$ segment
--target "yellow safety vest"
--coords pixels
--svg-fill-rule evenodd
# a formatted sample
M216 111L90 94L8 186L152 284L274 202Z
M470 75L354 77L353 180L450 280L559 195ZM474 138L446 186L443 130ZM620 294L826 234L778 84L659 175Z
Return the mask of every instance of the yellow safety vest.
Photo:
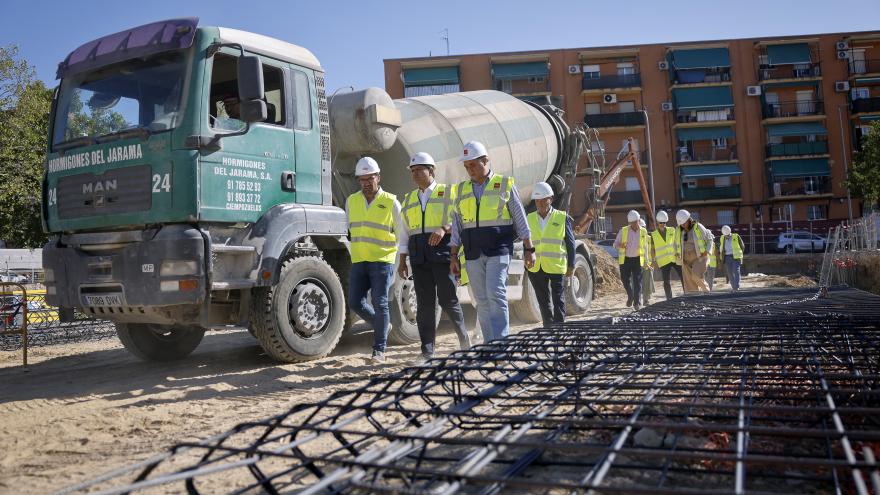
M734 259L741 260L743 259L743 253L740 236L736 233L732 233L732 247L733 255ZM722 234L719 249L722 257L727 254L724 252L725 248L726 236Z
M716 267L717 265L717 261L715 251L715 246L713 245L708 249L709 255L709 261L708 266L711 267Z
M351 235L351 257L353 263L364 262L377 262L394 263L397 250L397 243L394 231L394 204L396 200L395 196L382 190L380 190L368 208L362 191L355 193L348 197L349 228Z
M645 266L647 247L647 229L639 227L639 250L640 266ZM621 245L619 251L619 265L624 265L626 254L625 255L628 238L628 232L625 231L631 227L625 226L620 231Z
M651 235L655 252L657 265L661 267L674 262L676 257L675 248L676 230L668 226L665 231L665 237L656 229Z
M401 211L402 216L410 233L430 233L451 223L451 207L455 198L454 189L444 184L436 184L423 212L419 197L419 189L411 191L405 198Z
M531 234L531 241L535 250L536 260L534 265L527 270L534 272L541 270L548 274L564 274L567 267L567 252L564 241L567 216L565 212L554 209L549 213L543 231L541 227L541 222L537 211L528 214L527 219Z
M514 182L512 177L508 177L498 174L493 174L487 181L479 202L477 202L473 192L473 184L469 179L458 184L455 201L456 209L461 218L463 229L482 227L486 227L512 225L512 220L509 212L506 207Z
M698 254L702 255L708 251L708 249L703 239L701 228L698 228L702 226L697 221L693 226L691 230L695 235L699 252ZM683 241L682 228L677 226L677 235L678 237L676 241L677 251L677 259L681 260L683 256Z
M464 250L462 249L459 254L458 258L459 258L460 273L459 282L460 286L468 285L469 279L466 269L466 260L464 254Z

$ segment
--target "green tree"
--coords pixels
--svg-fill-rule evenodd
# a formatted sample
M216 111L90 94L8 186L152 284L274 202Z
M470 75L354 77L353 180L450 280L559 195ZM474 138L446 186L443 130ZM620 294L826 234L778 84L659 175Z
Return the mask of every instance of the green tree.
M0 238L6 241L9 246L28 247L41 247L47 239L41 227L41 185L44 165L52 92L41 81L36 80L33 68L19 56L17 46L0 47Z
M844 182L845 187L850 188L853 194L862 197L867 205L874 205L880 198L880 121L873 121L869 132L862 138L860 149L854 157L854 161L849 175L849 179Z

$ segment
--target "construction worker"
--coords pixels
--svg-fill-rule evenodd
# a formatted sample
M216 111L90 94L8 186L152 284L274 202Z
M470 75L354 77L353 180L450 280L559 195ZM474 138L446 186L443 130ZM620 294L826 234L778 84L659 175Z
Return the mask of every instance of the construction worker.
M681 280L682 274L680 263L676 259L676 253L677 235L678 229L667 227L668 219L668 214L664 211L659 211L656 216L658 226L656 230L651 233L652 247L652 256L653 266L661 270L665 295L667 300L672 299L672 294L670 278L670 273L673 268L677 273Z
M706 272L705 278L708 288L710 292L714 290L714 281L716 272L717 262L717 255L716 257L717 250L714 241L708 246L709 250L709 260Z
M532 241L535 248L536 260L534 266L528 269L527 273L535 293L545 327L555 323L565 322L565 303L563 277L569 278L573 274L575 255L575 242L571 219L565 212L553 208L552 203L554 194L550 185L544 182L539 182L534 187L531 197L535 202L536 210L527 216Z
M417 302L417 323L421 344L421 355L416 364L423 364L433 357L435 349L436 327L436 300L451 320L458 336L460 349L470 349L470 338L464 322L463 313L456 294L455 282L449 271L450 251L451 212L454 199L454 189L445 184L438 184L434 179L436 163L429 153L419 152L412 156L409 165L410 174L417 188L406 195L401 210L405 229L400 236L398 270L399 277L409 279L408 260L411 267Z
M525 213L512 178L492 172L487 151L484 145L476 140L465 144L460 158L470 178L457 185L455 206L450 244L451 253L450 268L453 274L460 275L459 249L464 249L469 282L477 304L478 319L485 342L507 337L509 333L509 313L506 290L508 271L515 238L520 237L524 245L524 260L526 268L533 267L535 259L535 249L530 242L530 233Z
M645 264L643 265L642 282L642 286L641 288L643 303L646 306L650 304L650 297L655 291L653 275L653 252L652 237L649 235L647 240L648 244L646 255ZM639 224L640 228L646 228L646 224L643 218L639 218Z
M618 251L618 257L621 279L628 296L627 307L633 306L637 311L641 305L642 272L647 260L648 243L647 238L647 230L639 226L640 215L636 210L630 210L627 215L628 226L621 228L614 242L614 246Z
M709 263L709 252L715 238L710 231L693 219L688 211L682 209L677 212L676 219L679 228L677 252L681 254L683 277L684 292L708 292L709 290L704 279Z
M396 236L404 229L400 213L401 207L395 196L382 190L380 186L380 169L377 162L369 157L363 157L357 163L354 171L362 190L348 197L345 206L351 238L351 253L352 263L349 282L349 305L365 322L372 323L374 331L373 361L379 363L384 362L390 315L388 301L388 296L394 273L393 267L399 242ZM372 306L366 302L366 294L371 292Z
M732 290L737 291L740 286L740 270L745 246L739 234L735 233L731 233L731 228L726 225L722 227L722 234L719 245L719 253L722 257L724 265Z

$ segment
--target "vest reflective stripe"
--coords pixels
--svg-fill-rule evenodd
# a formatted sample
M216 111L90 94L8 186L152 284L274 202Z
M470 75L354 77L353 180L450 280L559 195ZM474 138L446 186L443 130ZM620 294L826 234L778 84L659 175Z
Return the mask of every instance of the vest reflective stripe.
M468 285L469 279L466 269L466 261L463 249L459 254L459 259L460 273L459 284L462 286Z
M708 249L709 255L709 262L708 266L711 267L716 267L717 265L717 261L714 247L713 245L713 249Z
M647 246L647 230L644 228L639 228L639 252L640 266L645 266ZM628 240L628 232L629 226L626 226L620 229L621 245L619 252L619 263L620 265L624 264L626 256L626 248Z
M513 179L496 173L486 183L479 204L473 192L473 183L469 180L459 183L455 201L456 209L461 217L463 229L482 227L504 226L513 224L510 214L506 207L513 185Z
M567 267L567 253L564 241L567 216L565 212L554 209L550 214L542 231L540 218L537 212L530 213L527 217L528 224L531 232L531 241L535 249L536 260L534 265L527 270L534 272L542 271L549 274L564 274Z
M675 261L676 254L675 245L676 233L674 228L667 227L665 231L665 238L661 235L659 231L654 231L651 235L653 242L656 258L656 262L659 267L662 267Z
M743 259L743 252L741 244L741 239L738 233L731 233L731 239L733 255L734 259L740 260ZM723 257L726 256L726 249L725 244L727 236L723 235L721 237L719 249L719 255Z
M436 184L423 212L420 201L418 189L411 191L406 197L401 212L410 233L428 233L451 223L450 214L450 208L454 200L454 188L448 187L444 184ZM424 218L424 226L422 223Z
M368 208L366 204L366 200L362 192L358 192L351 195L348 200L349 220L349 229L351 233L351 257L353 263L364 262L377 262L394 263L397 250L397 241L394 232L394 210L395 196L384 191L380 191Z

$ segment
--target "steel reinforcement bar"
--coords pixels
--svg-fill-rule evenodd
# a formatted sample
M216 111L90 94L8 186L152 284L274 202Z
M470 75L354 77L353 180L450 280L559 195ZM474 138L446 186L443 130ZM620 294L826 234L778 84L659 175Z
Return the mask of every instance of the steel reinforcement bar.
M66 490L123 493L150 489L196 493L700 493L880 493L880 472L875 458L880 452L880 297L851 289L831 288L825 293L814 290L760 290L677 298L622 318L574 322L531 330L398 372L267 419L244 423L225 433L200 442L177 444L168 452Z

